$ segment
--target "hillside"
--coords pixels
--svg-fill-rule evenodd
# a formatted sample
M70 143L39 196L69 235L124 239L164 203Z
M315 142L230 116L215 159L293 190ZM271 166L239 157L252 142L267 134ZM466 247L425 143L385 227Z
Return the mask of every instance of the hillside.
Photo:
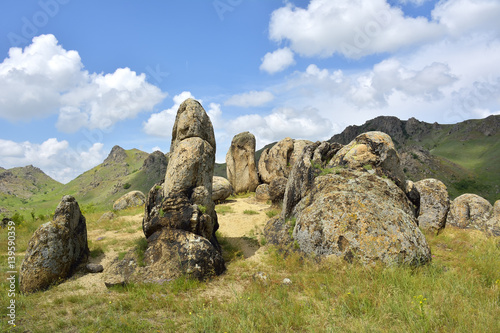
M492 203L500 198L500 116L491 116L484 119L470 120L455 124L447 125L419 121L414 118L404 121L394 117L381 116L367 122L360 126L349 126L341 133L333 136L329 141L347 144L358 135L364 132L376 130L385 132L392 137L400 155L405 172L408 178L416 181L426 178L436 178L442 180L447 186L451 196L455 197L464 193L476 193L486 198Z
M111 209L113 201L129 191L138 190L147 193L154 184L158 182L164 177L168 161L166 156L160 152L149 154L136 149L126 150L115 145L103 163L82 174L70 182L64 185L52 179L37 168L30 166L22 168L0 169L0 188L1 214L6 215L12 214L16 211L30 213L34 211L36 215L43 214L50 214L63 195L69 194L75 196L84 210L91 211L96 208L105 209Z

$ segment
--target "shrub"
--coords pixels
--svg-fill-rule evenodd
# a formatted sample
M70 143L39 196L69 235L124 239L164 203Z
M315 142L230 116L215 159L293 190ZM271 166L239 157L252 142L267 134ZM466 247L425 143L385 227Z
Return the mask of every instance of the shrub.
M123 188L125 189L129 189L131 186L131 184L127 182L128 183L123 184Z

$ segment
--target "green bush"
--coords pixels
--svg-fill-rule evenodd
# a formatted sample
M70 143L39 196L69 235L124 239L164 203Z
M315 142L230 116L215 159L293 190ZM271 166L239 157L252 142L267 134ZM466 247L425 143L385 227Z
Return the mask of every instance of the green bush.
M128 183L123 184L123 188L125 189L129 189L131 186L131 184L127 182Z

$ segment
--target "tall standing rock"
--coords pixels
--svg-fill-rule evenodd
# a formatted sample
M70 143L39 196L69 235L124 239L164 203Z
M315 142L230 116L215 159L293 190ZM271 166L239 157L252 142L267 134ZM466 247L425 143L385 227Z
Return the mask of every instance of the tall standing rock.
M143 230L148 242L148 246L144 254L144 268L128 269L123 280L140 280L161 281L186 274L196 278L202 279L215 274L221 274L225 269L220 246L215 235L218 225L217 217L212 198L212 183L215 159L215 141L212 124L201 104L191 98L180 104L173 130L170 154L164 183L155 185L151 190L146 200ZM114 265L113 270L119 274L121 268L127 265L119 262Z
M21 265L19 286L21 292L28 293L45 289L51 285L69 277L75 268L81 263L87 260L89 253L87 238L86 221L84 216L82 215L78 204L72 196L64 196L55 211L53 220L40 226L35 232L29 242L25 257Z
M437 233L445 227L447 217L450 205L449 195L445 184L436 179L426 179L413 183L420 195L420 206L418 218L418 224L420 229Z
M226 156L227 172L228 179L236 193L249 192L254 192L259 184L259 180L255 160L255 147L256 143L255 136L248 132L244 132L236 135L233 139L230 147Z

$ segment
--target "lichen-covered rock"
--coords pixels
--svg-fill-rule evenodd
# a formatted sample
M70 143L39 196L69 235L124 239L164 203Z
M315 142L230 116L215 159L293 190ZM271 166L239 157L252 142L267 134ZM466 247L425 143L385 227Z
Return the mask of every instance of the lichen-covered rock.
M445 227L450 204L449 195L445 184L438 180L434 179L426 179L413 183L420 195L420 206L418 220L419 227L424 230L437 233Z
M283 200L281 217L284 219L292 215L295 206L305 195L312 187L314 179L322 172L321 169L326 167L326 165L335 154L337 152L341 149L341 145L334 143L333 144L326 142L316 142L306 146L297 160L296 160L289 176Z
M143 224L143 230L148 242L144 255L144 268L139 265L137 256L131 250L123 260L113 263L106 281L110 284L132 281L165 281L184 274L203 279L222 272L225 268L221 253L221 248L214 233L219 227L213 199L213 177L215 157L215 143L212 126L210 120L199 103L190 99L182 103L179 109L173 131L171 149L164 183L153 186L147 196Z
M270 198L269 189L269 185L267 184L261 184L256 188L255 195L256 200L266 202L271 199Z
M178 143L188 138L197 137L210 144L215 152L216 147L216 143L212 124L209 117L199 102L193 99L186 99L180 106L178 110L172 132L172 138L170 152L172 153L176 148Z
M235 136L232 141L226 157L227 171L227 177L233 188L235 193L250 192L254 192L259 183L259 178L257 173L257 169L255 161L255 147L256 143L255 136L248 132L243 132Z
M317 177L311 190L296 206L296 222L293 232L293 238L304 252L319 255L336 255L349 261L355 258L365 264L381 262L387 265L402 264L418 265L429 262L431 258L430 249L423 234L418 228L409 201L403 191L396 187L392 181L364 172L343 170L338 174L331 174Z
M132 191L124 195L115 201L113 205L113 210L121 210L125 209L129 207L133 207L140 206L144 204L146 199L145 194L140 191Z
M352 169L365 170L370 169L379 176L385 175L394 181L398 187L405 191L405 176L400 163L399 157L392 140L390 136L382 132L374 131L361 134L348 144L338 151L327 167L344 166Z
M261 180L265 183L270 184L273 179L277 177L283 177L288 178L294 164L300 157L304 148L313 142L305 140L294 140L290 138L285 138L269 149L265 149L262 153L258 165L258 169Z
M212 188L212 200L215 202L220 202L225 200L233 193L233 189L230 182L226 178L222 177L215 176L213 177Z
M488 223L493 215L493 207L487 200L475 194L464 194L454 199L451 203L450 208L447 218L446 224L452 225L461 228L467 228L480 230L488 232L492 232L493 226Z
M84 262L88 259L89 251L87 241L86 221L84 216L82 215L78 204L72 196L64 196L55 211L54 217L52 221L44 224L39 227L29 241L25 257L21 265L19 286L22 293L29 293L45 289L52 285L68 278L79 264Z
M495 236L500 236L500 200L498 200L494 203L493 208L492 217L487 222L487 229L490 230L491 234Z
M97 222L100 223L111 220L115 218L116 218L116 214L115 214L112 212L106 212L101 216Z
M282 203L286 188L287 184L287 178L283 177L277 177L273 179L269 185L269 195L273 205L279 205Z

